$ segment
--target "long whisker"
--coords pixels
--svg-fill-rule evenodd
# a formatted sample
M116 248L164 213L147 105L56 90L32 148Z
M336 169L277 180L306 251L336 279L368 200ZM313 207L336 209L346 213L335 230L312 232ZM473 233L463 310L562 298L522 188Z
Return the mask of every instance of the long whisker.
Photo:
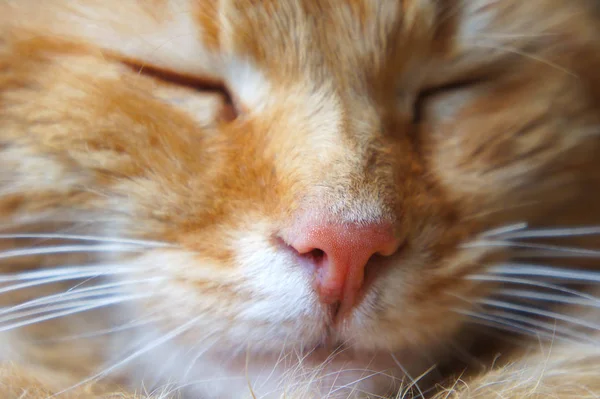
M544 301L563 304L581 305L582 306L596 307L600 308L600 298L595 301L583 300L579 298L574 298L570 296L563 295L549 294L533 291L510 289L502 289L495 292L495 294L503 296L515 297L519 298Z
M578 291L560 286L554 284L525 279L500 276L478 275L471 275L465 278L471 280L489 282L511 283L525 285L534 287L545 288L573 295L578 297L587 299L593 301L599 301L600 298Z
M60 312L53 313L49 315L43 316L12 324L5 326L0 326L0 332L4 332L10 330L23 327L66 316L91 310L132 300L146 298L152 295L132 295L128 296L122 296L103 301L98 301L91 305L82 306Z
M523 334L553 340L557 338L563 339L568 341L575 342L573 339L558 337L554 334L550 334L544 331L541 331L527 327L521 324L496 316L485 313L473 312L461 309L450 309L459 314L470 317L466 319L466 320L475 324L480 324L485 326L497 328L519 334Z
M519 311L527 313L559 320L584 327L600 331L600 325L558 313L554 312L527 306L515 304L507 302L488 299L483 299L476 301L482 304L493 307L515 311Z
M46 233L42 234L0 234L0 239L50 239L73 240L110 243L127 244L133 245L157 247L173 247L176 245L158 241L144 240L120 238L115 238L99 236L66 234L57 234Z
M48 399L56 397L71 390L103 377L107 375L114 370L136 358L169 341L184 333L196 325L201 320L203 316L198 316L178 327L172 330L158 339L153 341L114 364L70 387L56 393L49 397Z
M565 337L571 338L575 341L585 341L591 343L598 344L598 341L591 338L583 334L579 334L576 332L566 328L556 325L556 323L549 323L512 313L501 311L489 313L485 313L491 316L523 323L534 327L543 329L554 335L558 333Z
M527 228L527 223L521 222L523 223L518 223L505 226L489 230L481 234L481 237L486 237L484 238L499 236L523 230Z
M211 342L207 345L203 346L194 356L189 365L186 369L185 373L183 375L183 379L185 380L191 372L196 364L204 354L205 354L218 342L220 338L216 336L216 338L211 340Z
M118 291L114 290L107 290L98 298L94 298L90 295L91 298L84 298L79 300L75 300L64 303L60 303L43 306L45 307L31 309L18 312L11 312L6 316L0 318L0 323L12 322L16 320L31 316L68 309L73 309L95 303L103 299L109 298L113 298L117 295L123 292Z
M4 259L27 256L56 254L61 253L81 253L104 252L139 252L143 249L138 245L125 245L112 244L108 245L70 245L56 246L38 247L22 249L10 250L0 253L0 259Z
M53 343L66 342L81 339L86 339L95 338L111 334L125 331L152 324L165 318L157 318L159 317L145 320L138 322L132 322L121 325L116 327L105 329L97 330L92 332L86 333L63 336L56 338L43 339L39 340L35 340L34 342L39 343Z
M89 277L96 277L128 273L135 269L131 268L121 268L123 267L115 268L111 269L107 269L91 272L74 273L70 275L62 275L55 277L35 280L24 283L16 284L6 287L0 289L0 294L26 288L53 283L79 279Z
M92 275L95 273L101 273L107 270L115 269L119 265L107 264L96 264L94 265L88 265L84 266L76 265L66 267L37 270L25 272L9 274L0 274L0 283L27 280L33 280L37 279L73 275L73 274L86 273ZM119 267L124 269L124 267Z
M490 248L492 247L507 248L528 249L537 250L538 252L531 251L527 256L557 256L559 255L571 257L600 257L600 251L573 247L566 247L554 245L516 242L497 240L480 240L461 245L464 248Z
M111 292L116 288L144 283L161 281L165 279L165 277L152 277L152 278L124 281L114 283L97 285L92 287L83 288L40 297L33 300L27 301L11 307L0 309L0 315L22 309L51 303L55 303L101 295Z
M545 229L533 229L521 231L515 231L498 234L502 240L509 240L529 238L542 238L565 237L570 237L594 235L600 235L600 226L595 226L593 227L577 227L567 228Z
M495 43L490 45L488 44L477 43L473 43L473 46L482 48L486 49L503 51L509 53L515 54L546 65L556 69L574 77L577 78L577 75L573 72L558 64L535 54L524 51L516 47L505 45Z
M587 282L600 282L600 272L594 271L586 271L569 269L563 268L549 267L531 264L511 263L509 264L502 264L494 266L488 269L489 274L490 273L501 275L535 276L537 277L554 278L565 280L569 280Z

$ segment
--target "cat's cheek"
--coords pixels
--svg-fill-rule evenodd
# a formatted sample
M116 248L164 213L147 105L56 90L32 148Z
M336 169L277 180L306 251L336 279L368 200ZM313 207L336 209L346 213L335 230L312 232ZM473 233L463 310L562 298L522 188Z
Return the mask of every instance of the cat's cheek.
M236 257L230 264L222 264L215 260L207 259L198 254L175 247L149 251L123 265L131 271L118 279L123 283L140 280L140 284L127 286L130 294L144 296L139 304L140 314L161 319L155 324L158 330L165 333L193 319L198 320L195 326L181 336L183 341L193 343L205 337L207 331L211 331L225 347L231 348L248 344L258 352L277 353L285 346L315 346L321 343L326 333L326 315L320 306L310 282L310 273L300 267L289 254L279 251L262 234L240 234L241 239L234 240Z
M297 258L290 253L281 250L273 245L262 233L248 233L236 241L236 264L245 281L244 286L260 295L277 298L283 301L280 305L285 303L287 297L296 308L313 308L316 304L315 294L310 283L312 276L309 270L298 263ZM294 312L290 316L300 316Z
M275 245L262 234L246 233L236 241L236 262L243 290L252 293L252 300L244 304L239 316L239 320L250 325L255 324L261 326L268 325L269 335L261 338L267 343L283 344L283 339L289 344L316 345L325 337L327 316L319 302L312 283L313 276L310 270L299 263L297 257Z

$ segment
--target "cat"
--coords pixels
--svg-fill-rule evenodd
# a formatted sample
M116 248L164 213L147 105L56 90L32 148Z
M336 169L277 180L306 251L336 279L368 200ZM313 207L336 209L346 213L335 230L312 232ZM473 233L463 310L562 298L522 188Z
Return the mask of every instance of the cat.
M467 398L579 398L600 396L597 296L600 201L600 3L594 0L52 0L2 0L0 7L0 296L1 384L2 398L110 397L252 398L327 398L407 397Z

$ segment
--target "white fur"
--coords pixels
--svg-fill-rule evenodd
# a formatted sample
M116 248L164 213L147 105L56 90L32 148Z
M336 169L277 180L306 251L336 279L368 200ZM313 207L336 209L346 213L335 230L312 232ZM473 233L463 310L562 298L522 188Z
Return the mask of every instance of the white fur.
M227 83L229 88L233 93L240 105L252 112L259 112L265 110L268 104L268 101L272 99L270 85L265 76L247 60L243 61L234 57L230 57L225 63L224 78Z

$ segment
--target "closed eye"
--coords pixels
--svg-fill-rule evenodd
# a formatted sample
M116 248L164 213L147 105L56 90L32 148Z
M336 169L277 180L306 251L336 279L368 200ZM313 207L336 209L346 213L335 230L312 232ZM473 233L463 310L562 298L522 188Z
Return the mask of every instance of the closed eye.
M195 77L151 66L144 65L142 66L129 62L124 62L125 65L141 75L147 76L165 83L203 93L218 94L223 100L223 106L219 113L220 120L228 122L235 120L239 115L239 109L230 91L224 83L219 81L210 79Z
M475 78L470 78L424 89L418 94L413 104L413 116L412 120L414 124L419 124L424 121L427 102L431 99L440 95L464 89L475 86L484 82L486 80L479 77Z

